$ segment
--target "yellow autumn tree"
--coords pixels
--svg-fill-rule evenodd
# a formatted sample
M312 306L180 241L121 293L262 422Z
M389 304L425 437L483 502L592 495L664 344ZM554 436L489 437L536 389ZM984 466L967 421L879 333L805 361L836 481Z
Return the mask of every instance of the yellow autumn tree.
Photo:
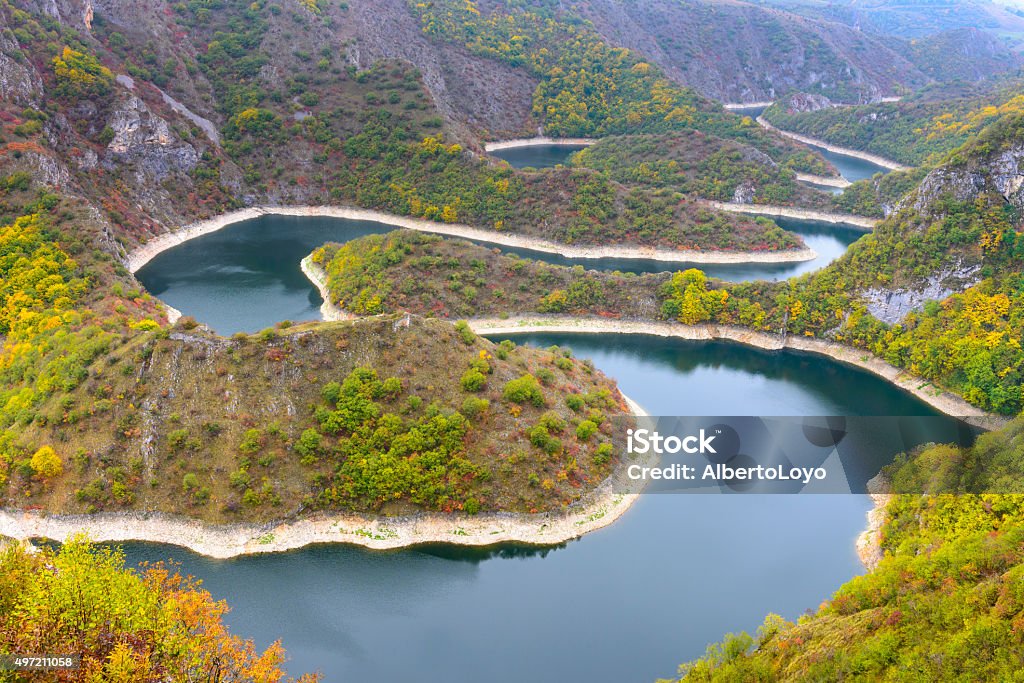
M180 683L188 681L237 681L241 683L283 683L290 680L281 668L286 656L279 642L260 653L252 643L230 633L222 620L228 605L215 600L195 582L157 564L138 571L126 568L122 552L96 547L79 538L69 540L59 550L45 547L30 553L18 545L0 551L0 576L5 576L4 589L0 594L0 652L81 652L81 668L63 673L60 680L84 683L98 681L123 683L156 680ZM307 676L299 680L312 683L317 677Z
M60 54L52 60L52 65L57 81L57 89L60 95L77 98L102 96L110 92L114 79L113 73L99 62L95 56L65 46Z
M44 446L37 450L33 455L30 461L31 466L36 473L45 479L49 479L60 476L63 472L63 462L61 458L51 446Z

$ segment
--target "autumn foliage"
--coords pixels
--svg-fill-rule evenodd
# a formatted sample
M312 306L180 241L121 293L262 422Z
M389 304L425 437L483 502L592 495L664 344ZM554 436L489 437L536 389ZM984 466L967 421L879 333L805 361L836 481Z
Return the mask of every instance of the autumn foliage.
M112 683L185 682L197 681L271 683L288 680L281 667L286 657L279 641L260 653L251 642L232 635L222 621L228 605L211 597L194 579L186 578L163 565L146 566L139 571L126 568L123 554L79 539L67 543L59 550L45 548L35 553L15 544L0 551L0 575L5 576L0 592L0 652L81 654L81 669L60 673L60 680L73 682L104 681ZM315 676L304 676L302 683L313 683Z

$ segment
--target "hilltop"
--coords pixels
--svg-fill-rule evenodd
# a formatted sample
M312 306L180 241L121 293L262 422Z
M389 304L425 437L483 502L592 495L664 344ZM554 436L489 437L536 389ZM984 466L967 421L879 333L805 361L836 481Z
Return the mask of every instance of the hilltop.
M104 246L110 243L92 207L35 185L27 174L2 177L0 196L6 216L0 226L0 497L3 507L59 513L144 510L172 513L216 523L272 521L325 510L397 515L423 510L454 512L561 510L600 484L617 461L608 442L613 418L631 413L611 379L565 353L493 344L452 323L401 317L291 327L287 322L254 336L218 337L185 318L172 328L160 303L144 292Z

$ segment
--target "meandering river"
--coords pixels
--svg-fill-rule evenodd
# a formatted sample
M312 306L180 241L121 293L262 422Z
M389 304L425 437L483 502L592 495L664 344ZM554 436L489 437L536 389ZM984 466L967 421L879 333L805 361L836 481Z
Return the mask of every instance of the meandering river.
M232 225L194 239L160 254L138 272L137 276L152 294L224 335L240 331L254 332L283 320L301 321L318 319L322 299L298 266L302 258L327 241L345 242L360 236L391 231L394 227L383 223L323 217L297 217L269 215ZM778 219L778 224L803 236L806 243L818 253L818 258L808 262L767 264L696 265L712 276L733 280L780 279L815 270L842 254L863 232L856 229L823 223ZM582 263L588 268L642 272L674 271L688 264L628 259L590 259L578 261L544 253L502 248L513 253L563 265Z
M280 637L291 656L290 672L323 671L326 681L531 682L645 683L674 673L677 663L701 655L706 645L730 631L755 629L768 612L796 618L861 570L853 545L870 504L864 495L736 496L682 494L645 496L618 523L561 548L470 550L437 547L382 553L341 546L315 547L292 553L214 561L171 546L127 544L129 562L173 559L233 608L227 618L234 631L265 646ZM823 358L789 352L771 353L724 343L701 343L639 336L539 335L516 336L520 343L569 346L619 382L622 389L654 415L935 415L931 408L873 376ZM384 224L335 219L264 216L199 238L159 255L137 274L152 293L224 334L261 329L281 320L316 319L321 300L298 267L299 260L320 244L392 229ZM785 277L820 267L840 254L862 233L833 225L779 221L802 236L820 255L817 261L799 264L704 267L710 274L735 280ZM588 267L637 271L676 269L681 265L611 259L584 263ZM553 262L573 263L554 256L523 253Z
M892 170L866 160L832 151L816 146L811 146L836 167L842 177L852 182L871 177L877 173L888 173Z

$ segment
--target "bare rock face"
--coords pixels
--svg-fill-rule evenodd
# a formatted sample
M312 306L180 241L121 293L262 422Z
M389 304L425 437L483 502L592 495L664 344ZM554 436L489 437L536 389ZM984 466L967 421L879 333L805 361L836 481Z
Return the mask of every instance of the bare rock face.
M830 99L822 95L805 93L794 93L785 100L784 105L789 112L796 113L807 113L830 108L834 106Z
M65 24L75 28L88 30L93 19L92 4L91 0L23 0L24 9L37 13L47 15Z
M39 103L43 89L43 84L41 78L27 59L18 60L21 52L19 47L13 38L0 32L0 99L10 100L20 105L29 106L34 106Z
M916 192L908 200L917 211L924 210L938 197L948 194L958 201L967 201L986 191L996 191L1007 201L1019 209L1024 209L1024 142L1014 141L1009 147L1001 150L981 162L968 165L947 165L939 167L927 175Z
M410 12L405 0L350 0L346 22L339 25L337 37L348 44L345 53L348 60L359 68L367 68L381 59L396 59L415 65L422 73L423 79L441 113L458 126L486 132L495 137L508 137L525 134L531 120L532 102L537 80L523 71L497 61L477 56L458 45L440 45L433 43L424 35L418 19Z
M746 204L753 203L756 193L756 188L751 182L747 181L737 186L731 201L734 203Z
M35 167L34 177L43 184L57 188L67 188L71 183L71 175L69 169L60 161L51 155L32 152L28 156L30 161Z
M122 106L115 110L108 123L115 135L108 146L108 162L133 163L147 175L160 180L175 172L188 172L195 168L199 158L198 152L190 145L181 141L172 131L167 121L153 113L141 99L131 94Z
M778 168L778 164L769 156L763 152L753 147L744 145L741 152L743 161L755 163L774 170Z
M903 320L908 313L921 310L925 303L932 300L942 300L952 295L966 290L980 281L980 265L961 265L947 269L932 276L918 289L891 289L872 288L862 293L862 298L872 316L889 324L896 324Z
M1017 142L1008 149L996 156L992 163L991 168L992 181L999 193L1019 210L1024 210L1024 142Z

